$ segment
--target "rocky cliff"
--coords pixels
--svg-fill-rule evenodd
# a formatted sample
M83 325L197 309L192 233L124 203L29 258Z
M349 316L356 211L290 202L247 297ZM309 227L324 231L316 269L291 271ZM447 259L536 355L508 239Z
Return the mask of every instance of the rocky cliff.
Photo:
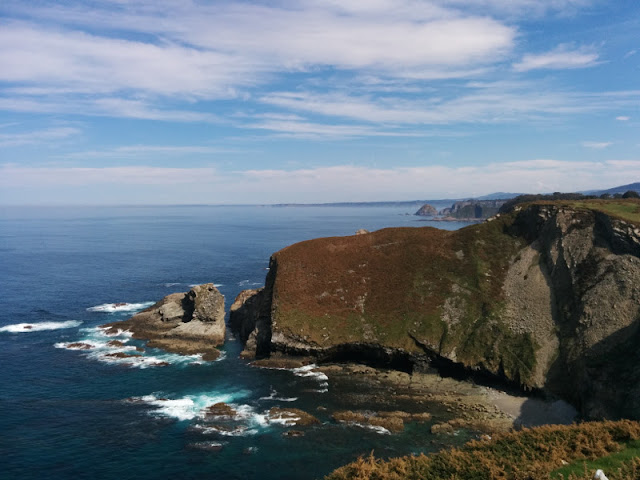
M640 351L635 347L640 340L640 230L635 222L619 219L620 204L582 203L530 204L481 224L450 232L427 227L386 229L360 236L317 239L293 245L274 254L264 289L246 294L230 317L232 324L245 326L241 338L247 342L245 355L266 356L276 352L317 356L318 360L358 360L407 370L424 368L461 369L504 379L528 389L538 389L568 399L588 417L640 417ZM630 201L623 208L640 218L640 203Z
M439 213L438 212L436 208L429 204L424 204L415 214L415 215L420 216L435 216Z
M103 325L108 331L127 330L132 332L134 338L148 340L148 346L182 354L203 354L204 360L213 360L219 356L219 352L215 347L224 343L225 331L225 322L224 297L212 283L193 287L188 293L175 293L167 296L152 306L142 311L125 321Z
M464 201L455 202L451 207L443 209L440 213L440 215L457 219L485 219L498 213L501 207L505 204L506 200L468 200Z

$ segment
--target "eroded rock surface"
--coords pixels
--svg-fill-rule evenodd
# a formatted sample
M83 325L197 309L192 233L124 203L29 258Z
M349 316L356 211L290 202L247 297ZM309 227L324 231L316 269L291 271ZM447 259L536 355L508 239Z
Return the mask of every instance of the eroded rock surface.
M142 311L125 321L105 325L108 329L119 330L128 330L132 332L134 338L148 340L148 346L159 348L175 353L186 354L203 354L203 360L213 360L219 356L219 352L215 347L223 344L225 335L224 308L224 297L213 284L196 285L188 293L177 293L169 295L149 308Z

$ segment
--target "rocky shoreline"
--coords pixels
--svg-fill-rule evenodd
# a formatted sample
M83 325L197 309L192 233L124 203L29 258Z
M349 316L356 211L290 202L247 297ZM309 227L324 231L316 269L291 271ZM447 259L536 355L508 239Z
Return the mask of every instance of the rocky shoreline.
M384 370L385 379L396 378L402 390L408 382L415 393L404 393L417 403L424 394L446 403L446 398L420 387L425 382L433 388L435 377L446 386L456 377L488 385L504 385L520 394L526 391L553 399L562 398L577 407L583 418L636 418L640 416L640 371L631 360L638 356L634 341L640 329L640 230L637 225L589 208L543 203L516 207L512 213L494 217L487 222L451 232L428 228L398 228L347 237L317 239L289 246L272 256L264 288L240 292L230 309L229 325L245 348L241 356L264 368L296 368L316 362L329 376L374 367ZM126 329L152 346L182 354L203 353L205 361L215 359L224 338L224 298L212 284L197 286L187 293L171 295L126 321L105 326L112 329ZM494 397L509 426L539 424L526 416L547 418L549 405L534 398L497 395L491 388L482 395ZM485 419L461 417L453 423L469 426ZM353 418L383 420L353 410ZM452 395L465 390L465 382L450 387ZM570 409L556 402L562 419ZM383 381L373 370L366 375L375 382ZM460 396L477 397L477 390Z

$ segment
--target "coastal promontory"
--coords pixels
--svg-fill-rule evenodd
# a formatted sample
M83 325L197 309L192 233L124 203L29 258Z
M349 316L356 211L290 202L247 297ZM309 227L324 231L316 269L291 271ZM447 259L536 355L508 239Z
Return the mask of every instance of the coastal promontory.
M520 205L485 222L452 232L431 228L390 228L359 236L322 238L291 245L273 254L264 289L245 293L236 306L231 319L246 343L245 355L260 357L281 354L313 356L318 361L356 361L410 371L435 368L442 371L481 375L504 380L525 389L539 391L568 400L587 418L640 418L640 355L636 346L640 336L640 203L636 200L543 202Z

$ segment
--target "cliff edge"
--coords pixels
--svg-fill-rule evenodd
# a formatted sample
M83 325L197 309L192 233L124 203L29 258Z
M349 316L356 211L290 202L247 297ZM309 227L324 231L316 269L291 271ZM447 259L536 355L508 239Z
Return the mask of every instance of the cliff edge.
M640 216L640 201L534 203L516 207L512 212L493 217L489 221L452 232L430 228L392 228L358 236L315 239L289 246L273 255L264 289L245 294L231 313L230 323L245 343L245 356L265 357L275 352L316 356L318 361L355 360L407 370L430 368L461 369L507 380L527 389L538 389L569 400L588 418L640 418L640 351L635 347L640 339L640 229L633 219Z

